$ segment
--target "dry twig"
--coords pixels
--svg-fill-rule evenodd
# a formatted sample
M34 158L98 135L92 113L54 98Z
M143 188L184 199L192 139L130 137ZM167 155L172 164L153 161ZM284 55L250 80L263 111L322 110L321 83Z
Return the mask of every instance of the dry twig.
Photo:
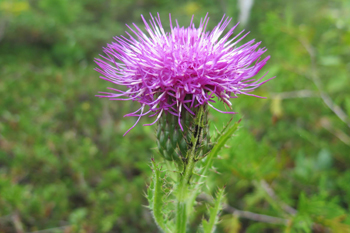
M281 201L275 193L273 189L270 186L265 180L261 180L260 183L261 186L267 194L281 206L283 210L292 215L293 215L297 214L297 210L292 207Z
M346 113L337 105L333 102L329 95L323 90L323 86L322 84L319 76L317 70L315 58L316 58L314 48L309 44L302 38L298 37L299 41L308 53L310 57L311 65L311 75L310 77L313 82L320 93L320 95L325 104L337 115L339 119L341 119L350 129L350 120Z
M58 227L46 229L33 232L27 232L30 233L52 233L57 231L58 230L65 230L70 228L72 226L60 226L62 227Z
M11 215L11 220L14 226L16 233L24 233L24 230L23 225L21 221L19 213L16 211L15 213Z
M273 224L283 225L287 225L289 220L277 217L270 216L261 214L254 213L252 212L239 210L226 204L223 207L224 210L235 215L240 216L238 217L249 219L255 221L263 222Z
M250 220L268 223L272 224L283 225L287 225L289 220L287 219L260 214L255 213L247 211L243 211L235 208L227 204L223 204L223 210L227 212L242 218L250 219ZM213 201L212 197L204 193L203 193L198 196L198 198L206 201L211 202Z

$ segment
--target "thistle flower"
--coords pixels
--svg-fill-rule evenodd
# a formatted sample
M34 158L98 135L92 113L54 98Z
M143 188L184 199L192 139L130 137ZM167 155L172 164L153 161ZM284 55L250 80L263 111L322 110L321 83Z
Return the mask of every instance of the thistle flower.
M141 117L150 113L150 117L157 116L155 122L145 125L152 125L158 121L162 114L171 114L178 118L179 127L183 130L180 119L185 110L190 114L195 115L193 108L203 105L207 105L222 113L236 113L222 111L212 107L215 95L232 109L230 99L235 98L240 94L260 97L249 93L267 81L262 81L264 76L257 80L253 78L267 62L269 56L261 60L261 56L267 49L259 48L260 42L256 43L252 40L238 47L237 45L249 32L243 35L244 30L231 38L236 25L223 35L225 29L232 19L224 16L218 25L211 31L206 32L206 28L209 18L207 14L200 22L199 27L194 27L193 16L188 28L180 27L176 19L176 26L172 25L171 15L169 15L171 32L165 32L158 13L156 19L152 15L149 24L141 14L142 19L145 25L146 34L133 22L134 28L127 26L132 33L126 32L129 38L123 36L115 37L115 41L110 44L103 50L106 55L99 55L103 58L94 60L99 67L95 69L102 74L101 78L121 86L125 86L127 90L122 90L111 88L112 93L103 92L99 97L105 97L111 100L127 100L138 101L142 106L136 111L125 116L138 116L137 122L124 134L129 132L139 121Z

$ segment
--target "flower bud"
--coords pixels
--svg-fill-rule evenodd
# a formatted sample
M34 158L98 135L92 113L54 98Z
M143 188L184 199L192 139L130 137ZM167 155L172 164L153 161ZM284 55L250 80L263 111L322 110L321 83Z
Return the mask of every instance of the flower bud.
M179 117L170 113L164 113L160 118L158 122L157 133L157 143L160 154L165 159L169 161L174 161L181 164L186 162L187 154L194 149L196 156L196 160L203 158L208 153L211 148L208 120L208 109L206 105L202 105L191 108L191 110L195 115L186 110L181 115L180 121L183 131L178 123Z

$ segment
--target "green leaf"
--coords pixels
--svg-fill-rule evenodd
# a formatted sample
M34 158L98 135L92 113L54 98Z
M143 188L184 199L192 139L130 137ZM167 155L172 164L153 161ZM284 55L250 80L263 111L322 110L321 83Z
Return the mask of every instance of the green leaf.
M232 118L219 134L214 142L215 144L214 146L208 155L205 159L203 166L199 175L201 176L195 180L196 186L195 184L194 190L189 198L188 212L190 216L190 214L196 198L201 189L209 170L212 168L213 160L218 154L218 153L224 146L227 141L233 134L238 128L238 124L242 121L240 120L237 122L230 126L232 120Z
M325 86L326 87L326 91L330 93L339 93L342 91L347 90L347 88L349 84L349 80L347 72L339 72L336 79L329 79Z
M79 208L77 209L69 215L69 222L74 224L78 224L86 218L87 214L87 209L85 208Z
M212 164L213 158L217 156L218 152L222 149L227 141L233 134L238 128L238 126L241 120L229 127L230 121L227 126L225 126L221 133L219 135L216 143L204 162L205 164L204 168L207 169L209 169L210 168Z
M202 224L204 232L205 233L213 233L215 230L218 223L219 215L219 213L222 209L222 203L224 196L224 188L220 189L219 188L217 195L216 194L216 199L214 202L214 206L210 208L209 209L209 221L203 219Z
M331 154L329 150L325 149L322 149L319 153L317 158L316 160L315 167L316 169L321 171L330 169L331 168L333 163L333 159Z
M225 215L221 217L220 225L224 228L224 232L231 233L239 233L240 229L241 229L241 225L239 219L240 218L236 215Z
M152 165L153 177L152 183L150 186L148 190L148 197L153 216L157 225L162 231L166 232L165 220L163 214L162 209L164 205L163 199L164 195L162 188L163 181L161 177L161 169L155 162L153 158L152 161Z
M340 64L341 64L341 60L339 56L324 56L320 58L320 63L325 66L336 66Z

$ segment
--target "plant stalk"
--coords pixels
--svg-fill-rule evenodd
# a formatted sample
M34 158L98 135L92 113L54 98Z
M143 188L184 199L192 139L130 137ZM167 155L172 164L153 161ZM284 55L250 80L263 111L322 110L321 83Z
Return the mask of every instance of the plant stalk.
M180 176L180 182L178 186L177 204L176 213L176 227L177 233L185 233L186 231L187 219L188 219L187 214L187 207L188 187L191 176L193 171L194 165L194 160L195 154L191 153L188 159L188 163L185 168L184 174Z
M187 213L188 215L188 192L190 181L193 171L195 165L196 153L196 148L198 141L200 137L200 132L196 132L198 133L192 139L192 147L188 154L186 162L184 165L184 169L183 173L179 175L179 183L177 189L177 196L176 219L176 233L186 233L186 227L188 218ZM200 127L202 123L203 110L202 106L197 114L195 121L196 121L196 125Z

